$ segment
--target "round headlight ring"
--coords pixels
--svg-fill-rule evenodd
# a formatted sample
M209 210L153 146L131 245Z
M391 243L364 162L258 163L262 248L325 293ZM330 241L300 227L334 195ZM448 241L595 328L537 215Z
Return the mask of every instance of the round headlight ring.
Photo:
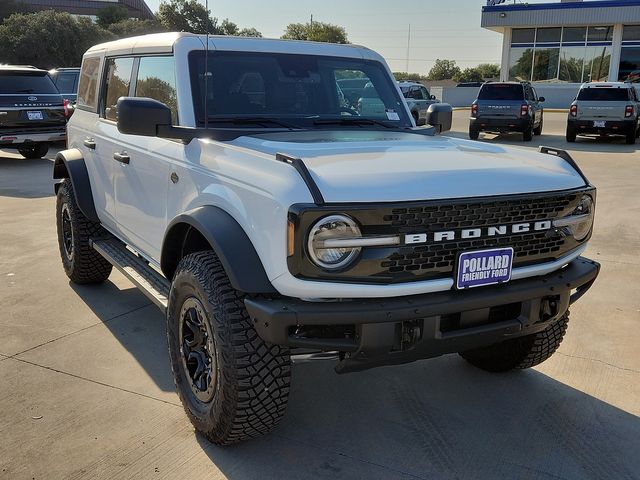
M577 216L588 215L588 218L573 227L572 231L574 238L578 241L582 241L590 235L594 220L594 206L592 197L588 195L585 195L581 198L580 202L572 214Z
M345 238L354 238L361 237L361 232L357 223L349 216L336 214L325 217L316 222L309 232L307 244L307 248L309 256L313 263L323 269L329 271L334 271L346 268L354 261L361 251L361 247L349 248L319 248L316 244L319 240L323 240Z

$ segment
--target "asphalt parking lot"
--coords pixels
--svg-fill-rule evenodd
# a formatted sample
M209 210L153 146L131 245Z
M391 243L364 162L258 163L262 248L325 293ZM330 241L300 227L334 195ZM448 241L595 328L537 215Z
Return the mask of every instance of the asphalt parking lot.
M482 136L481 141L532 148L542 144L568 149L599 191L595 231L586 255L602 263L601 275L592 290L573 308L568 333L557 354L541 366L528 371L496 375L473 369L455 354L409 365L340 376L334 374L332 358L296 358L289 407L284 422L271 435L229 448L217 448L195 434L175 394L167 356L163 316L135 287L116 271L102 286L84 287L70 284L62 269L57 248L51 173L54 150L44 160L28 160L7 151L0 151L0 479L269 479L273 478L320 479L636 479L640 477L640 221L640 146L625 145L623 140L580 139L572 146L564 142L565 114L547 113L543 136L526 145L518 135ZM452 136L466 137L468 111L457 111Z

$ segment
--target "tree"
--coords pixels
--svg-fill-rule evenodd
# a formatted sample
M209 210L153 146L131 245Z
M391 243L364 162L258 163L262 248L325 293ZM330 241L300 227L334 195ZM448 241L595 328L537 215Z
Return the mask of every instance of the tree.
M287 26L284 33L281 38L283 39L302 40L344 44L349 43L345 29L341 26L320 22L311 23L294 23Z
M44 11L30 14L15 14L6 19L0 27L0 63L21 64L28 64L47 69L57 67L70 67L79 66L83 55L86 50L95 44L115 39L115 35L99 27L88 18L80 17L75 17L67 13L52 11ZM43 32L47 33L47 40L43 41Z
M398 81L409 80L413 80L418 81L427 80L427 77L423 75L417 73L397 72L393 72L394 77Z
M429 72L427 78L430 80L445 80L452 79L457 76L461 74L461 69L457 66L455 61L451 60L445 60L437 59L434 65Z
M211 17L210 13L201 3L196 0L170 0L161 2L156 18L169 31L179 31L195 33L207 33L212 34L216 33L214 30L217 20Z
M119 38L123 38L148 34L166 32L166 28L156 20L149 20L128 19L115 23L109 26L108 30Z
M128 10L124 7L120 5L112 5L101 9L98 13L96 23L101 27L105 29L109 27L109 26L128 19L129 18L129 14Z
M497 64L490 64L484 63L486 64L479 64L476 68L483 80L498 78L500 77L500 66Z
M463 70L460 74L454 76L453 79L457 82L479 82L484 80L484 79L477 66L473 68L467 68Z
M245 28L241 29L238 33L238 36L249 37L253 37L262 38L262 33L255 28L251 27L252 28Z

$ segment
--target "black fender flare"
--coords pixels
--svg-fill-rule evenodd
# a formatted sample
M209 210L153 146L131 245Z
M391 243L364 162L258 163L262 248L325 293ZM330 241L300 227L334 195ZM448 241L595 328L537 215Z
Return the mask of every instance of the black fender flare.
M161 270L167 278L172 279L180 259L183 243L190 227L196 230L205 238L220 260L234 288L242 292L252 294L268 294L277 293L268 278L263 265L252 243L244 230L230 214L218 207L209 205L198 207L177 216L170 223L166 232L161 251Z
M72 184L78 206L83 214L89 219L95 222L100 222L95 207L88 173L83 155L81 151L77 149L71 149L59 152L55 158L53 170L53 179L62 179L69 178ZM54 190L56 195L60 187L61 183L59 182L54 185Z

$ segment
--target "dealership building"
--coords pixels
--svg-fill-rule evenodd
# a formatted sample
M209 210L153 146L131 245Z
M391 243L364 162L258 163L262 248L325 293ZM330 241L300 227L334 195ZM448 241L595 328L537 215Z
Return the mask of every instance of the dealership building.
M625 81L640 82L640 0L564 0L560 2L535 4L513 3L502 0L490 0L482 11L482 27L502 33L503 41L501 68L501 80L525 80L545 84L577 84L589 81Z
M129 13L130 18L147 19L153 19L154 15L146 4L144 0L16 0L26 11L34 12L38 11L53 10L66 12L74 15L91 17L95 19L99 11L105 7L117 5L125 8Z

